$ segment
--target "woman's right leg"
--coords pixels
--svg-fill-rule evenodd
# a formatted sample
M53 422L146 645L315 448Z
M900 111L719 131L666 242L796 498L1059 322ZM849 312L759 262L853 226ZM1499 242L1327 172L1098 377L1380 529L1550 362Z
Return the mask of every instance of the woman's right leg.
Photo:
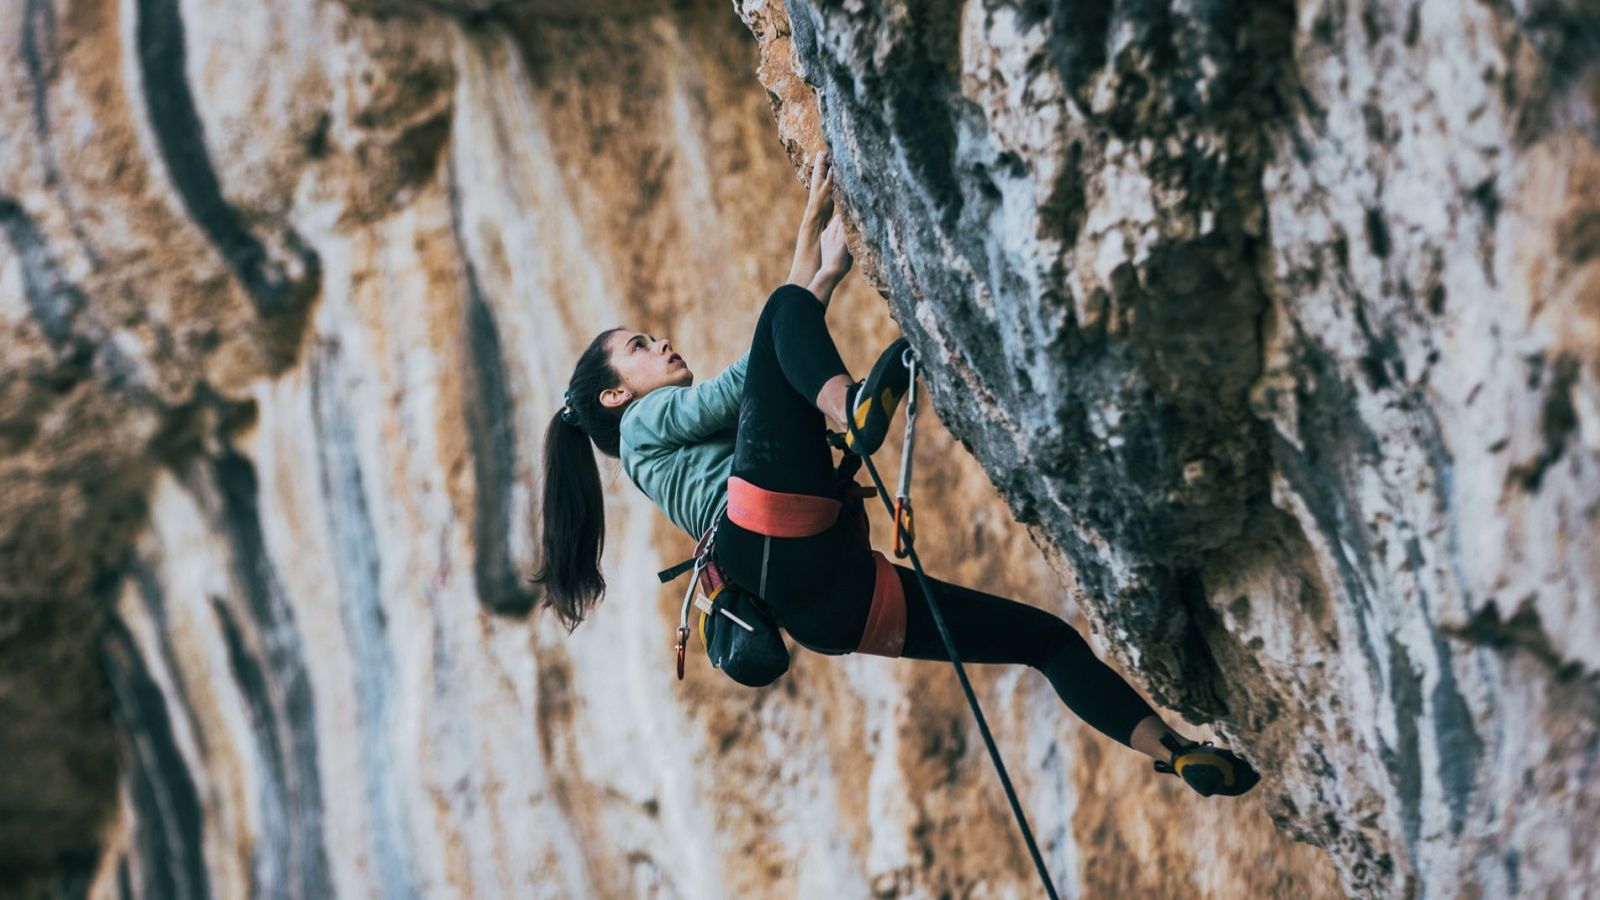
M1242 794L1254 787L1261 777L1246 760L1229 750L1198 744L1168 726L1125 680L1097 657L1078 632L1059 618L1037 608L931 578L930 583L957 650L966 663L1025 663L1044 673L1064 703L1089 726L1158 762L1158 770L1177 774L1202 796ZM914 571L895 566L906 598L907 624L904 657L947 660L946 650Z
M1118 673L1099 659L1079 632L1062 619L1042 609L966 587L929 578L944 619L963 661L978 663L1023 662L1044 674L1066 706L1088 725L1126 746L1135 747L1134 732L1141 722L1158 714ZM949 660L946 648L914 570L896 566L907 601L907 629L904 656L918 659Z

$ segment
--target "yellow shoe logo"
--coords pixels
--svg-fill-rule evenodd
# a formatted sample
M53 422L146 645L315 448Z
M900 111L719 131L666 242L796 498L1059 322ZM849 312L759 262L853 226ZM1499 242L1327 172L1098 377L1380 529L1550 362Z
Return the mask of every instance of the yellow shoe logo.
M855 413L855 428L860 429L864 428L872 408L870 398L857 406ZM884 410L892 410L896 404L898 399L891 389L886 387L882 392L878 400Z
M1174 765L1174 772L1181 777L1184 769L1190 765L1210 765L1218 769L1223 776L1225 785L1232 787L1235 782L1233 768L1227 760L1215 754L1200 752L1185 754L1178 759Z

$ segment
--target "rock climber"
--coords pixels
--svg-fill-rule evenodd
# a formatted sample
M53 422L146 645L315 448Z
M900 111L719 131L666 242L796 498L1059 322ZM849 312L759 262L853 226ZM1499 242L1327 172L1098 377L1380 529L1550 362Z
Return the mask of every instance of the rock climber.
M545 442L541 572L548 605L570 630L602 600L606 587L599 565L604 543L603 493L591 445L619 460L630 479L679 527L696 538L718 526L712 556L726 578L755 596L796 642L824 655L860 652L933 661L949 659L914 573L870 550L857 527L838 514L836 476L825 417L841 424L855 416L848 452L871 453L884 439L897 404L909 386L903 338L891 345L859 385L849 375L823 318L833 293L852 265L841 220L833 214L831 169L824 151L815 158L788 281L769 296L757 320L748 353L717 376L697 385L689 365L668 339L623 328L602 331L582 353L571 376L565 404L549 424ZM1260 778L1246 761L1228 750L1196 742L1174 731L1065 621L1043 610L959 585L930 579L960 655L966 663L1025 664L1042 672L1068 708L1099 732L1156 760L1158 770L1175 773L1202 795L1244 793Z

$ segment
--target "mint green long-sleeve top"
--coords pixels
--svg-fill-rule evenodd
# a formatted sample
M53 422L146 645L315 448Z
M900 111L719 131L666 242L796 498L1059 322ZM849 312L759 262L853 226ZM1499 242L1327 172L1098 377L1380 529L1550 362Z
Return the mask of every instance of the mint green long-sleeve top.
M629 405L620 422L620 457L625 474L679 527L696 538L710 527L725 498L727 480L731 472L738 415L743 395L748 353L715 377L692 387L659 387Z

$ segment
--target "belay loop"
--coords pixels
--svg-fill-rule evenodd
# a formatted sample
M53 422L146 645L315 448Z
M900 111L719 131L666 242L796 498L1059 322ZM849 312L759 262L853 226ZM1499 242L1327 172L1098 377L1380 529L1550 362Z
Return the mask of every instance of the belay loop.
M900 485L901 503L892 502L884 483L869 455L860 457L887 512L894 518L897 556L902 546L912 563L927 605L976 721L1019 828L1048 898L1056 900L1058 896L989 728L929 581L912 544L914 536L910 531L909 490L910 453L913 436L910 432L915 407L914 396L916 371L913 367L910 394L912 402L908 407L908 434L903 454ZM907 353L913 366L916 358L908 348ZM853 421L847 421L845 426L853 431L855 426Z

